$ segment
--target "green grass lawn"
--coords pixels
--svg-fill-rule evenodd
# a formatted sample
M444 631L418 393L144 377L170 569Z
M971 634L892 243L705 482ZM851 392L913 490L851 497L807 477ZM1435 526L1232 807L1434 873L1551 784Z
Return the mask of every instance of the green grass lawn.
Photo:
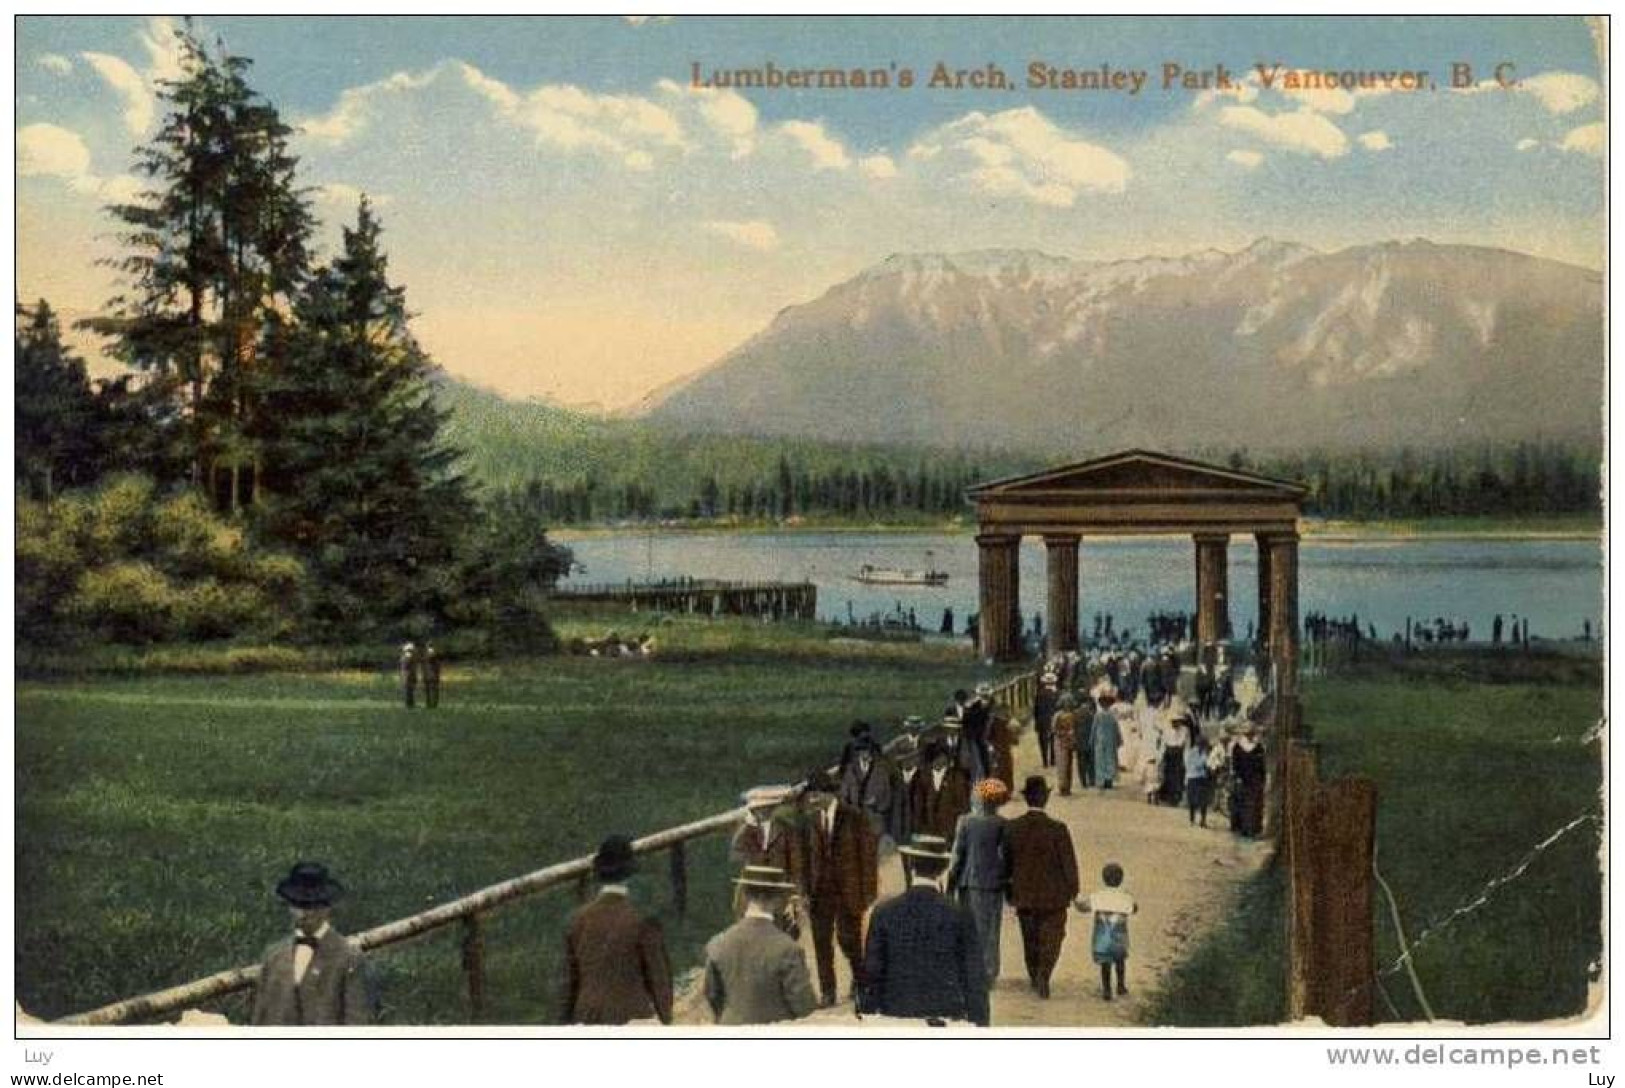
M624 662L569 657L451 667L439 712L404 711L386 666L370 671L212 676L85 677L20 683L16 707L17 995L33 1015L57 1017L254 960L288 923L270 888L296 858L325 861L351 890L336 920L349 933L404 916L497 881L589 852L607 832L647 833L729 808L746 785L789 780L837 753L851 718L864 716L888 734L904 714L935 712L952 689L982 677L968 655L944 648L832 644L820 631L694 621L662 628L668 659ZM488 1020L509 1023L546 1022L554 1017L563 924L574 897L563 889L501 909L487 923ZM467 1021L456 929L377 954L388 1019L402 1024ZM694 966L707 938L726 923L730 897L724 842L716 838L690 847L690 914L681 925L672 916L663 858L635 881L635 894L663 917L676 966ZM752 652L733 657L721 651L728 625ZM245 1005L231 998L221 1008L240 1021Z
M1524 873L1497 886L1547 837L1586 813L1600 813L1601 763L1597 743L1581 740L1602 716L1600 665L1570 656L1524 660L1509 683L1495 657L1483 654L1458 657L1453 675L1437 658L1397 672L1380 669L1315 681L1305 686L1305 714L1320 745L1322 775L1364 774L1378 783L1378 865L1395 892L1423 988L1438 1018L1476 1022L1553 1019L1583 1011L1591 966L1601 958L1599 823L1585 822L1533 857ZM1256 877L1230 921L1178 969L1151 1011L1157 1022L1191 1025L1270 1023L1284 1015L1281 873L1272 869ZM1404 970L1387 970L1376 1003L1379 1020L1421 1018L1421 1011ZM1385 903L1377 901L1378 966L1391 967L1401 954Z

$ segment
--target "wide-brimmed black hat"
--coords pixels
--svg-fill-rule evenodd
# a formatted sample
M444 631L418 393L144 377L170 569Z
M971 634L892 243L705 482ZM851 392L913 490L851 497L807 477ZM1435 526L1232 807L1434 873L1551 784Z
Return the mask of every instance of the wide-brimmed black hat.
M1041 775L1028 776L1022 790L1022 796L1030 802L1035 796L1046 799L1051 792L1046 779Z
M594 874L601 881L610 882L623 880L635 873L637 868L631 837L617 833L604 839L593 859Z
M344 893L343 885L330 876L325 866L314 862L299 862L294 865L286 877L275 886L276 895L289 905L302 908L314 908L332 906Z

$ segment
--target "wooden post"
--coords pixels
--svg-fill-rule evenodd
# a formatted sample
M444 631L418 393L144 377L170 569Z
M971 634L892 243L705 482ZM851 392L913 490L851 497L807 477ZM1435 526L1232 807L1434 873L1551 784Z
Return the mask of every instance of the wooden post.
M1207 661L1208 647L1216 645L1226 637L1229 628L1227 558L1228 534L1195 534L1197 586L1197 639L1199 647L1200 660Z
M1287 754L1299 732L1298 674L1299 664L1297 601L1297 538L1295 534L1270 534L1271 626L1269 635L1270 657L1275 679L1273 695L1276 784L1270 794L1271 835L1281 843L1282 792L1287 782Z
M1314 861L1318 856L1314 815L1318 788L1318 760L1314 749L1306 745L1291 745L1287 752L1284 812L1286 833L1281 837L1287 874L1287 1018L1293 1022L1313 1013L1315 952L1316 948L1315 905L1318 894Z
M1264 534L1256 534L1258 618L1255 630L1255 637L1259 645L1267 648L1270 636L1272 604L1271 569L1271 551L1268 537Z
M1316 847L1312 861L1315 871L1315 915L1312 930L1312 980L1316 990L1311 1009L1330 1025L1339 1027L1370 1026L1374 1021L1375 957L1373 865L1374 857L1377 793L1374 781L1361 777L1324 782L1318 791L1313 818Z
M485 1007L484 986L484 939L481 913L468 914L463 920L462 963L467 979L471 1022L478 1023L483 1020Z
M680 921L686 916L688 896L685 845L680 840L669 849L670 865L670 877L674 908L677 917Z
M1078 648L1079 578L1079 538L1074 535L1045 536L1048 589L1046 613L1048 628L1048 647L1053 654Z
M997 661L1011 660L1019 654L1019 640L1016 636L1019 622L1019 536L1003 534L980 534L976 538L979 550L979 598L978 641L982 656Z

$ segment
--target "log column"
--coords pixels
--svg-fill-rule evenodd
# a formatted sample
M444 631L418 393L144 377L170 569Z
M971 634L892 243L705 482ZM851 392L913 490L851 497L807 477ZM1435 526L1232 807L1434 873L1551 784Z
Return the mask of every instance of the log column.
M1008 534L981 534L976 537L979 553L979 603L978 636L980 653L985 658L999 661L1012 660L1019 657L1019 536Z
M1048 647L1052 654L1078 649L1079 595L1079 537L1069 536L1045 536L1048 590L1047 603Z
M1278 721L1283 711L1289 714L1294 727L1296 722L1298 687L1298 538L1297 533L1280 533L1268 535L1269 552L1270 618L1269 634L1270 658L1275 678L1275 690Z
M1205 661L1206 648L1225 639L1229 629L1227 560L1228 534L1196 534L1194 538L1196 549L1197 597L1197 630L1199 649Z
M1260 646L1268 648L1270 640L1272 597L1270 551L1269 541L1266 534L1255 534L1257 550L1257 574L1258 616L1255 632L1256 640Z

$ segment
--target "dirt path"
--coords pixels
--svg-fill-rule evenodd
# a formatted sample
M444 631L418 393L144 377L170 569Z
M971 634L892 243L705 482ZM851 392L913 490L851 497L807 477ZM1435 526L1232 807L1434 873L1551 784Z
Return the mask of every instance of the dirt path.
M1090 917L1073 911L1069 916L1067 934L1048 1000L1039 999L1026 982L1018 923L1013 910L1005 909L1001 943L1001 974L990 995L994 1027L1086 1027L1135 1025L1146 998L1158 989L1166 972L1230 907L1239 883L1267 860L1267 846L1233 839L1220 816L1210 816L1210 829L1189 826L1185 811L1147 805L1136 784L1111 791L1075 791L1071 797L1051 796L1047 812L1069 825L1077 854L1084 895L1100 886L1100 870L1107 861L1117 861L1126 871L1125 889L1136 898L1140 910L1131 923L1131 949L1127 978L1130 995L1107 1003L1100 997L1098 969L1089 955ZM904 1021L856 1021L850 1001L803 1021L827 1029L917 1027ZM895 854L881 858L881 899L902 891L902 868ZM1040 771L1036 744L1028 729L1017 752L1017 781ZM698 1024L710 1021L696 995L688 992L680 1003L679 1022ZM837 966L843 996L851 988L845 962L837 951ZM1018 818L1027 808L1018 798L1002 814ZM809 937L803 937L810 968L814 960ZM1045 772L1054 787L1054 773Z

